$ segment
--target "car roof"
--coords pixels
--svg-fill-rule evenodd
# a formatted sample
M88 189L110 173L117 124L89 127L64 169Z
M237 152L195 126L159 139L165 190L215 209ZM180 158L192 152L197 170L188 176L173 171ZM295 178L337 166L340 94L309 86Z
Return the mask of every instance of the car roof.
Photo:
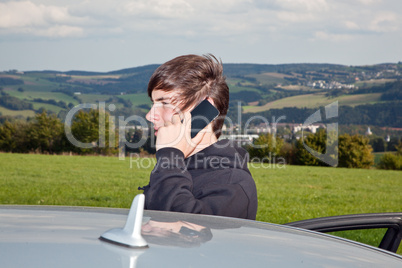
M401 267L402 259L399 255L347 240L328 235L286 226L232 218L171 212L149 211L145 210L142 221L143 225L152 221L158 224L180 222L190 226L202 226L204 233L181 228L180 233L168 233L173 236L163 236L159 232L142 234L149 245L143 248L135 249L116 245L102 241L98 238L108 229L125 226L128 209L117 209L73 207L21 206L0 206L0 263L2 267L162 267L219 267L260 266L293 267L297 266L314 267Z

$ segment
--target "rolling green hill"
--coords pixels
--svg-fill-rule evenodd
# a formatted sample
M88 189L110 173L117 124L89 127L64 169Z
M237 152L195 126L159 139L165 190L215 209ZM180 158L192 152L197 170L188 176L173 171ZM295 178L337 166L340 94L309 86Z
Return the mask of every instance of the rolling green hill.
M381 101L381 94L379 93L362 94L352 95L344 95L337 97L331 97L325 96L325 93L320 92L320 93L300 95L285 98L274 101L266 104L262 106L244 106L243 108L245 113L254 113L259 112L266 111L270 109L281 109L286 107L309 108L317 108L321 106L325 106L335 101L339 101L339 105L347 105L352 107L363 104L370 104L377 103Z
M353 107L361 105L386 103L390 101L401 101L401 90L402 64L389 63L369 66L349 66L330 64L281 64L277 65L261 64L224 64L224 70L230 90L230 98L232 103L242 103L244 113L261 113L274 109L282 109L290 107L305 108L315 108L326 105L338 99L340 105ZM145 112L151 103L146 92L147 84L151 75L158 65L148 65L103 73L80 71L59 72L55 71L40 71L22 72L12 71L0 73L0 81L1 97L10 96L18 99L20 103L11 105L9 99L0 102L0 113L4 116L12 116L29 117L40 110L45 109L61 116L65 115L68 110L80 103L92 103L105 102L109 104L114 103L118 109L117 113L123 110L125 114L141 111Z

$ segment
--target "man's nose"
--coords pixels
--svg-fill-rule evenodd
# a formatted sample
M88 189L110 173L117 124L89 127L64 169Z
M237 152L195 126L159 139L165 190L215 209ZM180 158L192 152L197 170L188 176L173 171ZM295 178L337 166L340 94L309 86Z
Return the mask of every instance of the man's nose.
M159 119L160 115L159 115L155 106L154 104L146 115L146 119L151 122L154 123Z

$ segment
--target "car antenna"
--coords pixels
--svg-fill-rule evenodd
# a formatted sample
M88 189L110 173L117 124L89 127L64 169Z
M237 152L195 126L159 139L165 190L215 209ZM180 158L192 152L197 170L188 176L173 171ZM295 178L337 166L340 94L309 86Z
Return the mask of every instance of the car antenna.
M98 238L103 241L131 248L145 248L149 246L141 234L142 221L144 208L145 198L145 194L138 194L133 200L127 219L126 223L123 229L119 228L112 229L107 231Z

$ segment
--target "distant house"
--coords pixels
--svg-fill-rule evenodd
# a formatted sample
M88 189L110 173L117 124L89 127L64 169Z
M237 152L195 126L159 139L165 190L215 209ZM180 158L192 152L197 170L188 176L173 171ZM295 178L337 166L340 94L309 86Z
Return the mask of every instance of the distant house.
M253 142L253 139L256 139L260 136L255 134L253 135L246 135L236 134L234 135L221 135L219 139L228 139L232 141L241 146L241 145L245 145L250 144Z
M314 134L320 126L321 125L312 125L304 126L300 124L300 125L293 126L293 133L296 133L302 130L307 129L312 133Z

